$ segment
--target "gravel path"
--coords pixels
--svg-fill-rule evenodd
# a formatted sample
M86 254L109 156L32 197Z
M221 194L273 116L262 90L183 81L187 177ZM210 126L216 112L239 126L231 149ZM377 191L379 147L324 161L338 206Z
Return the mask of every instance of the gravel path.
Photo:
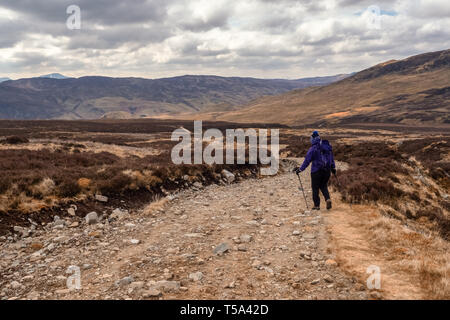
M327 249L327 238L323 221L326 211L312 213L306 210L296 175L286 173L275 177L248 180L230 185L214 185L198 190L184 191L171 198L164 206L151 212L118 213L116 219L104 219L92 226L76 218L68 219L63 226L50 226L16 242L7 241L1 242L0 265L0 299L368 299L364 286L342 272ZM67 280L72 280L78 268L81 276L81 290L67 289ZM302 175L311 206L311 196L309 174Z

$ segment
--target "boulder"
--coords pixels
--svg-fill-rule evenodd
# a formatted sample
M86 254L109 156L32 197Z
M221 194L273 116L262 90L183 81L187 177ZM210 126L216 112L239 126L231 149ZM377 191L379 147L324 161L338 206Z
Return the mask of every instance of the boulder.
M153 288L148 290L147 290L142 293L143 298L149 298L160 297L162 295L161 291Z
M134 278L132 276L129 276L125 277L121 279L116 281L115 284L115 285L120 287L130 285L133 281L134 283Z
M217 255L221 255L230 250L230 246L226 243L222 243L216 247L213 252Z
M196 182L192 185L196 188L201 189L203 188L203 184L199 182Z
M165 291L177 291L179 290L181 286L180 282L176 281L173 281L163 280L158 282L150 281L148 284L148 288L149 286L150 290Z
M76 215L75 208L71 207L67 210L67 211L70 216L74 216Z
M252 236L247 234L243 234L245 235L241 235L239 239L242 243L248 243L252 241Z
M95 199L100 202L108 202L108 197L101 195L97 195L99 194L95 195Z
M227 183L232 183L235 179L235 175L227 170L223 169L225 170L222 170L221 174L223 178L224 178Z
M99 222L99 218L96 212L90 212L92 213L88 213L85 217L86 223L90 225L95 224Z
M189 279L196 282L202 280L203 278L203 273L201 272L194 272L196 273L192 273L189 275Z

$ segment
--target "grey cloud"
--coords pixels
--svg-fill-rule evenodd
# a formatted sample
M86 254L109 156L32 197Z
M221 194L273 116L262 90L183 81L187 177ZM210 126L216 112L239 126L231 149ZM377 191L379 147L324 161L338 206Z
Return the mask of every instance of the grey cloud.
M171 36L172 34L168 28L162 27L156 25L152 27L145 27L141 25L130 25L125 28L116 26L101 30L91 30L87 31L83 30L70 31L70 42L67 49L89 48L100 49L107 49L116 48L128 44L140 44L144 46L150 43L160 42Z
M253 75L258 69L264 74L270 71L285 76L297 77L301 75L290 75L291 69L300 67L311 75L320 72L338 73L358 70L384 60L403 57L425 51L444 49L450 47L450 37L448 29L448 7L412 7L407 0L388 1L384 0L371 1L338 0L336 9L326 9L330 1L322 0L281 0L277 1L255 0L251 2L255 7L255 11L239 12L240 4L237 0L231 0L223 5L208 3L210 7L204 12L191 12L188 0L77 0L1 0L0 7L11 9L21 16L15 20L0 18L0 50L12 48L21 41L26 49L21 52L14 51L11 59L0 61L1 72L34 72L45 73L47 69L90 74L94 71L107 74L114 72L144 76L147 70L157 70L168 75L174 72L197 73L213 70L218 74L234 71L239 75ZM354 14L373 4L379 5L383 10L391 11L399 8L401 16L396 20L390 20L379 30L369 30L356 23ZM67 18L66 7L74 3L80 6L82 11L82 30L67 30L65 23ZM51 36L51 46L59 46L58 54L50 54L46 49L45 40ZM320 19L328 19L335 22L327 29L320 24ZM315 22L308 26L307 21Z
M300 5L304 8L306 12L310 13L314 13L325 10L326 6L326 1L320 0L275 0L277 1L271 0L259 0L259 2L263 3L274 4L278 4L283 6L288 7L291 5Z
M75 3L81 7L82 30L69 30L66 26L66 8L75 2L71 0L53 0L41 1L13 0L3 0L0 6L13 10L25 16L14 22L14 24L0 30L26 29L30 32L50 35L54 37L63 36L68 37L70 41L67 48L71 50L78 48L88 48L107 49L116 48L129 43L140 43L144 45L150 43L163 41L170 36L172 27L164 24L167 8L171 1L165 1L129 0L125 1L113 0L80 0ZM9 30L7 35L0 40L0 47L11 47L16 43L27 38L27 34L23 32L12 35ZM98 25L104 27L98 29Z
M260 47L258 48L246 48L238 50L237 52L239 56L248 58L253 57L295 57L300 55L305 52L302 49L294 50L277 49Z
M16 60L15 65L19 67L23 67L25 66L29 67L33 67L49 61L49 57L44 55L40 53L32 52L21 52L14 55L14 59Z
M270 34L275 34L273 35L281 34L285 34L290 32L294 32L296 27L298 26L299 22L298 20L292 18L287 12L283 14L275 15L260 20L257 24L250 28L252 30L262 30Z
M75 4L81 8L82 19L88 23L97 23L105 25L112 25L142 22L161 21L166 17L167 6L173 1L167 0L129 0L125 1L117 0L80 0L76 1L72 0L51 0L41 1L19 0L2 0L1 7L7 8L27 15L34 19L50 22L60 22L65 23L67 17L66 10L68 6Z
M399 1L393 0L338 0L338 5L342 7L347 7L351 6L356 7L366 8L372 5L383 6L387 6L392 7L394 4Z
M196 18L192 18L191 15L193 13L186 12L182 20L177 23L177 26L183 30L187 30L197 32L202 31L206 31L217 27L222 28L227 28L228 20L231 14L231 11L229 7L225 7L218 10L216 10L211 16L206 19Z
M197 68L207 68L216 67L218 63L224 69L232 68L241 69L252 69L269 70L273 68L288 68L292 65L292 61L278 59L271 57L245 57L241 56L236 58L225 58L218 59L215 57L206 57L202 59L198 59L194 57L182 57L170 60L168 64L170 66L182 66L189 65L191 72L198 72Z
M22 39L30 29L22 23L15 21L6 20L0 19L0 48L7 48L12 47Z

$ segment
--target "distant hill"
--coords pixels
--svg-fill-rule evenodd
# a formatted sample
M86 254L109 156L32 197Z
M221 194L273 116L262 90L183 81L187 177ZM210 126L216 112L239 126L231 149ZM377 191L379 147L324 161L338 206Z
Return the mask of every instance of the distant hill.
M12 80L9 78L0 78L0 84L2 82Z
M206 118L230 121L249 122L283 123L289 125L320 125L344 123L364 123L368 122L383 123L423 124L450 123L450 50L445 50L417 55L403 60L385 62L357 73L343 80L324 86L297 90L276 96L260 98L237 110L225 113L212 113Z
M236 107L247 103L263 96L281 94L294 89L303 88L313 85L328 83L342 79L346 75L301 79L296 80L240 78L236 77L200 76L189 75L178 77L159 79L93 77L72 78L42 77L5 82L0 85L0 118L9 119L86 119L109 118L139 118L159 115L202 111L207 110L232 110Z
M44 78L57 79L67 79L70 77L67 77L59 73L51 73L53 74L44 75L40 76L40 78Z

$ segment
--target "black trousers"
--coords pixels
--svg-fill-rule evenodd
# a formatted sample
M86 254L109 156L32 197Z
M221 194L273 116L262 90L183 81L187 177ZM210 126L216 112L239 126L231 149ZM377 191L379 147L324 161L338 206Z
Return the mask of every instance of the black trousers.
M328 170L319 170L319 171L312 173L311 174L312 191L313 195L314 206L316 207L320 207L320 201L319 190L321 191L325 199L326 200L330 199L330 197L328 189L328 182L330 178L331 172Z

